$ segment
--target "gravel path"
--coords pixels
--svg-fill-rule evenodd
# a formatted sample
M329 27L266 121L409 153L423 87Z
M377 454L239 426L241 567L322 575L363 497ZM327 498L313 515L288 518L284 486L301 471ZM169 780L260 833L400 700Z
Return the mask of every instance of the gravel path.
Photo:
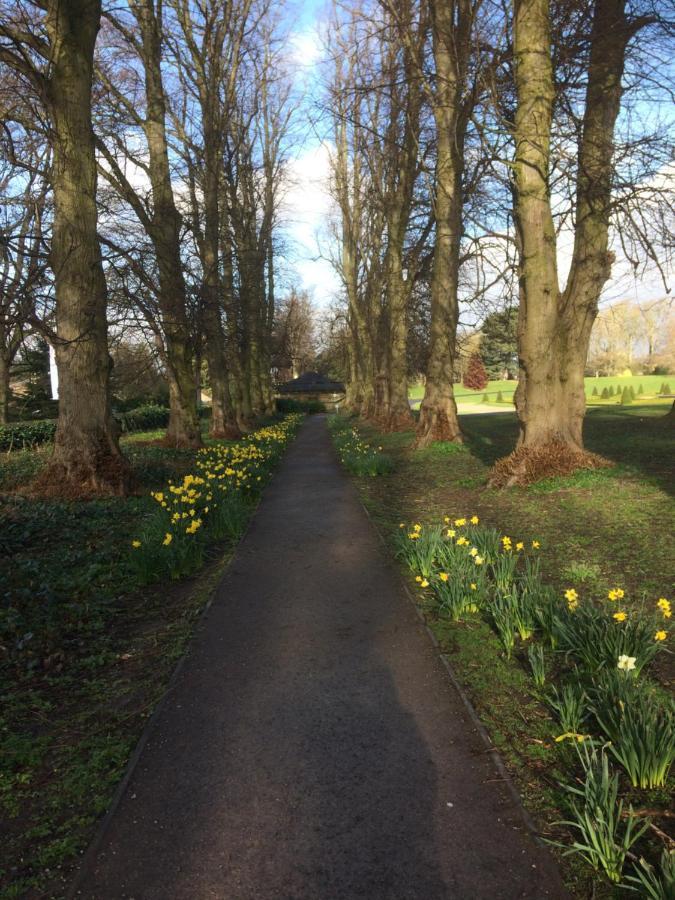
M87 855L72 897L144 900L349 900L565 898L553 859L533 841L509 792L505 789L373 529L352 486L336 462L323 418L308 419L273 480L197 634L189 655L150 730L137 765L97 844Z

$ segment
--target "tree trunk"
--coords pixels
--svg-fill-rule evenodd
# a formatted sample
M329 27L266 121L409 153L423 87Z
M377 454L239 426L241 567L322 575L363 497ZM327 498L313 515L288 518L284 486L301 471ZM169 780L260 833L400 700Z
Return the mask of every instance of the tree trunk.
M10 398L9 377L9 362L0 346L0 425L6 425L9 420L9 402Z
M627 43L635 30L627 24L623 0L597 0L594 11L584 117L579 152L574 250L567 285L562 295L559 289L556 262L556 243L548 181L550 135L554 97L548 0L516 0L514 38L518 103L515 133L517 147L515 164L516 220L520 245L520 303L518 324L520 377L515 396L520 432L516 453L496 464L490 481L497 485L525 483L553 474L565 474L581 467L594 467L608 463L583 449L582 429L585 410L584 372L590 336L602 289L610 273L612 260L608 247L614 127L620 106L622 76Z
M435 236L431 289L431 319L430 352L425 388L417 429L416 446L421 448L435 441L463 442L453 389L458 314L458 290L462 225L462 181L464 146L467 118L461 107L461 100L470 50L471 22L470 2L458 3L459 17L456 25L453 4L438 0L432 1L432 34L437 83L432 103L436 126L437 148L434 206Z
M180 249L180 216L176 208L171 180L166 132L166 105L161 67L162 49L161 5L156 12L153 0L132 0L130 6L141 31L147 109L144 124L149 156L149 171L153 205L151 236L156 254L159 278L159 301L166 340L166 349L170 386L170 418L166 438L167 444L178 447L199 447L202 443L195 399L196 395L191 343L186 308L186 293Z
M51 264L55 279L56 309L56 355L59 377L59 414L52 458L36 484L39 492L62 495L123 494L129 488L130 470L119 449L118 430L111 413L109 389L110 358L108 353L106 313L107 293L97 232L96 185L97 175L91 119L91 97L94 47L100 21L100 4L92 0L50 0L47 13L47 30L51 45L51 77L47 87L48 104L53 130L52 182L54 197L54 213Z

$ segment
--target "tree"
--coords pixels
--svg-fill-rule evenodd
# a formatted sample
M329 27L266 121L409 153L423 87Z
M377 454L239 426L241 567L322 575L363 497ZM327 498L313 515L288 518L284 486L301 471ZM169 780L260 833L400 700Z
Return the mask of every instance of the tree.
M472 29L476 5L469 0L430 0L432 44L435 73L433 88L427 83L436 131L436 154L433 208L435 232L431 286L431 327L430 350L424 396L421 404L416 443L421 447L435 440L462 441L453 390L454 364L458 316L458 294L460 267L460 250L463 227L463 186L465 137L474 101L474 93L467 89L467 73L470 61Z
M107 292L97 231L96 185L97 177L91 110L94 48L102 14L99 0L48 0L39 28L27 33L24 21L5 18L0 24L0 63L11 68L44 101L51 125L52 161L50 175L54 201L53 231L50 258L55 280L56 330L52 335L59 373L59 414L53 454L40 482L45 489L77 493L123 493L129 485L129 471L119 448L117 431L110 405L106 312Z
M469 360L468 367L463 379L463 384L466 388L477 391L482 390L487 386L489 379L481 358L478 354L472 354Z
M516 376L518 369L517 325L518 313L517 308L509 308L491 313L486 318L481 327L480 354L490 379L495 380Z
M583 451L582 428L585 408L584 371L592 325L597 312L600 293L610 274L613 258L608 245L614 150L614 131L620 105L627 44L651 19L629 17L624 0L595 0L588 45L584 110L579 129L573 254L566 288L559 290L556 229L553 217L551 187L551 139L556 93L553 65L549 0L516 0L514 8L514 49L517 104L514 126L515 157L513 163L514 208L520 256L520 292L518 334L520 377L515 399L520 431L516 452L496 464L491 481L496 484L511 484L529 481L550 458L570 468L599 465L598 458Z

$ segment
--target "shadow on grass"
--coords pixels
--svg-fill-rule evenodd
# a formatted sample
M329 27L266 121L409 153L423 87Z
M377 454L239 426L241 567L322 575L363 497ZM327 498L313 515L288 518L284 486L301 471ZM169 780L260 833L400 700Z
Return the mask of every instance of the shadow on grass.
M663 406L641 406L589 409L584 426L585 445L588 449L605 457L617 465L612 469L580 472L570 477L546 480L533 489L543 491L552 491L564 487L592 487L609 479L636 477L663 490L672 496L675 492L675 474L672 462L675 443L672 430L663 420L666 410ZM513 413L464 416L462 423L468 447L473 455L488 468L515 448L518 431L517 419Z

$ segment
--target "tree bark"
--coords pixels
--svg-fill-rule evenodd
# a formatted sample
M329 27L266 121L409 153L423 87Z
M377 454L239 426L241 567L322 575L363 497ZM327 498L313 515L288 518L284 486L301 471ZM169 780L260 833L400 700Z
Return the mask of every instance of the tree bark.
M462 97L469 57L472 15L469 2L450 3L443 0L431 0L433 50L436 74L436 86L432 100L437 142L434 207L435 239L431 286L431 318L430 351L425 388L416 435L416 446L421 448L435 441L463 442L453 389L458 311L458 291L462 226L462 184L464 145L467 122L466 111L462 109Z
M549 151L554 93L548 0L517 0L515 7L514 41L518 103L515 126L516 150L515 166L516 220L520 245L520 300L518 329L520 376L515 398L520 430L516 453L497 463L490 481L495 484L522 483L552 474L604 464L600 458L584 451L582 432L585 409L584 370L593 322L596 316L600 294L610 274L613 259L608 250L614 128L620 107L621 85L627 44L635 30L626 19L624 0L596 0L593 19L584 116L579 151L574 250L567 285L560 293L556 260L556 241L548 179L550 162Z
M94 48L100 21L100 3L95 0L49 0L46 22L51 48L51 73L46 90L53 131L52 183L54 195L53 233L50 260L55 279L56 309L56 357L59 375L59 413L53 455L36 485L37 490L60 495L124 494L130 485L130 471L119 449L118 430L111 413L109 389L110 358L108 353L106 313L107 293L97 232L96 186L97 178L91 110L91 98Z
M0 346L0 425L6 425L9 420L9 406L10 394L9 371L9 362Z

